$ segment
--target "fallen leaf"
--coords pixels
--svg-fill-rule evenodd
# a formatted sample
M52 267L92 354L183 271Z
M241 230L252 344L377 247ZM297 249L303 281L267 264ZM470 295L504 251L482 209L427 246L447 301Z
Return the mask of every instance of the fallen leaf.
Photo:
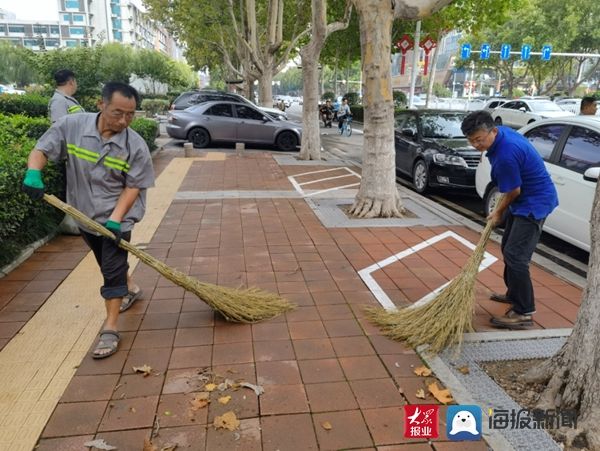
M420 399L425 399L425 393L423 389L418 389L415 394L416 397Z
M433 382L433 383L428 385L429 392L441 403L446 404L452 402L453 398L451 393L449 389L440 389L437 384L437 382Z
M179 445L175 444L167 443L162 447L160 451L174 451L177 447Z
M169 411L165 411L164 414L166 416L170 416L173 414Z
M215 390L217 387L217 385L213 383L207 383L209 384L205 384L204 388L207 392L211 392Z
M224 405L228 403L231 399L231 396L229 395L221 397L218 400L218 402Z
M143 376L146 377L150 375L152 370L152 369L149 365L145 364L143 366L139 367L132 367L134 372L137 373L143 373Z
M263 387L259 385L255 385L247 382L242 382L241 381L240 386L247 388L249 388L253 390L257 396L259 396L264 393L264 389Z
M421 366L416 368L412 371L418 376L422 376L426 377L431 375L432 373L432 371L428 368L425 366Z
M117 449L117 447L108 444L103 440L105 439L96 439L96 440L85 442L84 445L85 447L96 448L100 450L106 450L108 451Z
M152 442L147 438L145 438L144 441L143 451L158 451L158 448L152 444Z
M466 375L466 374L470 374L470 370L468 366L465 366L457 368L459 372Z
M220 416L215 417L213 424L216 429L222 428L227 429L231 431L237 430L239 428L240 422L237 418L234 412L230 411Z
M323 429L327 430L331 430L333 428L330 422L326 421L321 424L323 428Z
M136 411L135 407L130 407L130 409L129 409L132 413L136 413Z
M399 362L396 362L394 363L395 367L400 368L400 366Z
M203 392L196 395L193 400L190 401L191 406L192 404L191 410L196 411L207 406L208 405L210 401L208 398L209 393Z

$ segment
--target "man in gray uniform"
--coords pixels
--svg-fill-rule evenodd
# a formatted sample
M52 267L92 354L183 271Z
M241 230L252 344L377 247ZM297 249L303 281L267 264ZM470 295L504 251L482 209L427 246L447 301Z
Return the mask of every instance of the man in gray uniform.
M98 343L92 354L92 358L103 358L116 353L120 338L117 328L117 320L125 300L138 297L142 290L128 276L127 252L117 245L121 239L129 241L134 224L140 221L145 213L146 201L146 190L154 185L154 173L150 153L145 141L134 131L128 128L133 118L139 98L137 91L129 85L112 81L103 87L100 113L85 113L63 116L40 139L30 154L22 189L34 200L43 197L44 189L41 172L48 160L67 160L67 202L91 218L104 225L115 234L116 240L105 238L81 226L81 234L94 253L104 279L100 292L105 301L107 318Z
M64 115L76 113L85 112L79 103L72 97L77 90L77 83L74 72L64 69L56 72L54 76L56 83L56 90L48 105L50 119L53 124Z

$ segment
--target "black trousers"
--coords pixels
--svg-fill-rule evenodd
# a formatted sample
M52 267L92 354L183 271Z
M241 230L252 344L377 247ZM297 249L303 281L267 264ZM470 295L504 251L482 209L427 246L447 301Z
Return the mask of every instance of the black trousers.
M530 314L535 312L534 292L529 270L529 265L534 251L541 235L544 219L538 221L532 217L516 216L508 212L506 219L505 231L502 238L501 247L505 265L504 274L504 281L507 287L507 296L512 302L514 311L519 314Z
M112 299L126 296L128 293L127 278L127 274L129 267L127 260L128 252L118 246L110 239L92 234L80 229L82 237L91 249L100 268L104 279L104 284L100 290L101 296L105 299ZM126 241L130 241L131 236L131 232L124 232L122 236Z

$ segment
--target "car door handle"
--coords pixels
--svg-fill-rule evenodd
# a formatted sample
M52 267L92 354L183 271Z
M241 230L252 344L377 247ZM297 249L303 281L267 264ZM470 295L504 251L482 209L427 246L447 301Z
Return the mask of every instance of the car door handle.
M557 185L565 185L565 183L564 178L560 177L555 177L557 178L552 178L553 182Z

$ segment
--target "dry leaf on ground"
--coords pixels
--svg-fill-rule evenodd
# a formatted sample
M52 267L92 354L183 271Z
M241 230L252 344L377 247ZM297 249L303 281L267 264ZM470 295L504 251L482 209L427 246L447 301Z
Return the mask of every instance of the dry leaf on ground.
M105 439L96 439L96 440L85 442L84 447L95 448L99 450L106 450L108 451L117 449L117 447L108 444L103 440Z
M218 400L219 403L224 405L228 403L231 399L231 396L229 395L221 397Z
M321 424L323 428L323 429L327 430L331 430L333 428L330 422L326 421Z
M178 446L177 444L167 443L162 447L160 451L174 451L177 447Z
M415 394L416 397L420 399L425 399L425 394L424 389L418 389Z
M464 366L457 368L459 372L466 375L466 374L470 374L470 370L468 366Z
M432 371L428 368L425 366L421 366L416 368L412 371L418 376L424 376L426 377L431 375L432 373Z
M216 429L223 428L230 430L228 431L233 431L239 428L240 422L237 418L234 412L230 411L220 416L215 417L213 424Z
M215 390L217 387L217 385L213 383L207 383L209 384L205 384L204 388L207 392L211 392Z
M133 371L136 373L143 373L143 376L146 377L150 375L152 370L152 369L149 365L145 364L143 366L137 367L132 367Z
M453 398L451 393L449 389L440 389L437 384L437 382L428 385L429 392L441 403L446 404L452 402Z
M205 392L202 392L195 395L194 399L190 401L191 406L192 404L191 410L196 411L207 406L210 402L209 397L209 393Z
M154 445L152 443L148 438L145 438L144 441L143 451L158 451L158 448Z

